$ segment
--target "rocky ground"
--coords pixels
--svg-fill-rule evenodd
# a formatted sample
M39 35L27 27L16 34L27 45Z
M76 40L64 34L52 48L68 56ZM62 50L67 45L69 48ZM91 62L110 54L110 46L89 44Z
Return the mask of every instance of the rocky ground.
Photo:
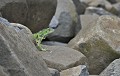
M120 17L120 0L0 0L0 76L120 76ZM49 34L46 39L42 41L43 47L47 49L47 51L42 51L37 49L33 41L32 35L37 32L48 27L50 27L56 30L53 33Z

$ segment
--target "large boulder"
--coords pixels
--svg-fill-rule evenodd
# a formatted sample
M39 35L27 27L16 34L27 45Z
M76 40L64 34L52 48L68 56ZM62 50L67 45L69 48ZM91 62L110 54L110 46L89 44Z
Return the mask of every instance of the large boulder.
M33 33L34 32L37 32L42 29L48 27L49 24L51 19L55 12L57 4L57 0L0 0L0 9L3 17L7 19L11 22L16 23L20 23L25 25L31 29Z
M27 10L28 12L27 7L26 0L0 0L0 9L3 17L7 19L11 22L15 22L23 24L26 20L27 14L28 13Z
M58 4L56 10L55 17L58 21L59 23L57 29L56 27L54 34L53 32L49 38L50 40L64 42L68 42L71 38L75 36L75 32L76 26L79 31L81 27L79 26L78 28L77 25L79 25L78 14L77 14L75 6L72 0L58 0Z
M25 25L30 28L33 32L37 32L44 28L47 28L48 27L51 20L55 13L57 5L57 0L26 0L28 5L28 12L26 21Z
M120 76L120 59L118 59L114 60L102 73L98 76Z
M69 13L63 12L62 12L59 18L59 22L58 26L53 33L48 36L49 39L53 41L65 42L69 42L71 38L73 38L75 34L75 28L74 30L75 25L73 25L73 22L71 17Z
M63 70L76 66L81 64L85 64L86 61L87 63L87 58L81 53L73 49L67 47L59 46L45 46L43 47L49 51L43 52L45 51L41 51L42 56L48 66L48 67L53 68L54 68L60 71Z
M32 41L25 32L20 29L14 27L8 22L7 21L7 20L0 18L0 65L6 69L5 72L11 76L51 76L51 75L44 61L41 56L37 51L38 51L36 47L35 46Z
M80 31L75 38L72 39L68 44L68 46L77 50L81 52L88 58L89 62L88 61L89 65L89 72L92 74L98 74L104 69L115 59L120 57L120 45L119 47L120 43L119 44L120 40L120 31L119 33L120 27L120 18L119 18L115 16L101 16L93 22L91 23Z

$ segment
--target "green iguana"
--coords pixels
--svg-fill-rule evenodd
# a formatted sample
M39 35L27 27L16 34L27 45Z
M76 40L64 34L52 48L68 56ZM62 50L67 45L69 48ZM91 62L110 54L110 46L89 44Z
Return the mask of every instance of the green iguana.
M43 39L45 39L47 35L55 31L53 30L55 29L49 28L45 29L44 29L40 31L37 33L33 34L33 37L35 41L35 43L38 49L43 50L41 51L45 51L47 50L43 48L41 43Z

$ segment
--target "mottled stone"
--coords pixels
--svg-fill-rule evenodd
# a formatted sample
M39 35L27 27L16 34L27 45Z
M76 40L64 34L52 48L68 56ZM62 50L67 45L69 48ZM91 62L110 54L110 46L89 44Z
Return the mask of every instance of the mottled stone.
M0 18L0 65L4 67L6 69L5 72L6 72L11 76L51 76L51 75L47 67L47 66L41 56L38 52L37 48L35 46L32 41L27 35L27 34L19 29L16 30L8 21L7 23L7 20Z
M76 8L72 0L58 0L58 4L56 10L55 17L58 21L59 22L58 26L55 30L55 32L54 32L48 36L49 39L53 41L65 42L65 43L69 42L69 40L75 36L75 34L76 30L75 30L77 26L78 31L79 29L80 31L81 27L79 23L79 19L78 15L76 11Z
M73 22L71 17L69 13L63 12L62 12L59 18L59 25L58 26L53 33L52 33L48 36L49 40L53 41L66 42L66 43L69 42L70 39L74 37L75 33L75 25L73 25Z
M67 47L59 46L44 46L45 50L46 49L48 50L46 52L42 51L39 53L41 53L43 58L48 66L48 67L53 68L54 68L60 71L66 69L76 66L81 64L85 64L85 63L87 60L85 56L81 53L73 49Z
M103 71L103 69L104 69L115 59L120 57L120 42L119 44L120 40L119 41L120 37L120 31L119 33L120 27L120 18L119 18L115 16L101 16L93 22L91 23L80 31L75 38L72 39L68 44L68 46L77 50L81 52L87 57L89 61L88 60L89 66L89 70L90 74L96 75L97 73L97 75Z
M0 9L3 17L7 19L11 22L14 23L18 23L23 24L29 28L33 33L37 32L44 28L47 28L52 18L55 13L57 4L57 0L0 0Z
M99 76L120 76L120 59L117 59L115 60L111 63L110 64Z

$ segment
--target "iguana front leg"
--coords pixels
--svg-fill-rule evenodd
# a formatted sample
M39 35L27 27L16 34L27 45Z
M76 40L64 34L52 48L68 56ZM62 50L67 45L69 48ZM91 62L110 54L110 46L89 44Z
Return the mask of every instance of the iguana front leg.
M38 38L40 39L36 39L37 47L38 49L42 51L46 51L47 50L43 48L41 42L43 39L44 38Z

